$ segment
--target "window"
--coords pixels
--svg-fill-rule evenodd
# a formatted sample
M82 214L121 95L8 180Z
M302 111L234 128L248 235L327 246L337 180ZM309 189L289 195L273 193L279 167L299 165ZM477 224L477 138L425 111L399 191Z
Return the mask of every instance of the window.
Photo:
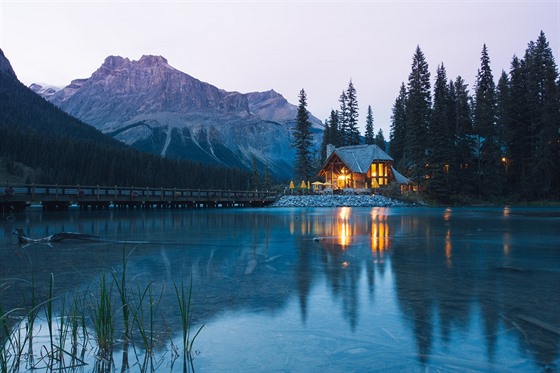
M383 186L388 185L388 164L386 163L375 162L371 164L370 171L371 183L372 187Z

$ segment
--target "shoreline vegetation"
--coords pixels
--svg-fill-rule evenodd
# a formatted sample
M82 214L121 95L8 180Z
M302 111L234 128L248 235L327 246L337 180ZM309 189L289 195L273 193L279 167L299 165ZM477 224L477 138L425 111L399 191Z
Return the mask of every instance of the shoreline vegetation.
M164 285L159 289L153 281L143 288L135 279L129 280L126 270L127 258L123 250L123 264L121 270L104 271L97 282L74 294L54 294L54 274L50 274L50 283L46 298L39 295L40 290L32 280L30 305L8 310L0 307L0 372L17 372L35 370L59 371L64 372L85 369L101 372L135 369L142 371L154 371L163 364L182 365L183 372L194 372L194 342L204 325L193 328L192 281L186 287L184 279L178 284L174 281L170 296L176 298L180 324L170 329L159 309L162 297L167 290ZM5 291L10 284L0 282L0 290ZM181 334L180 338L176 336L177 331Z

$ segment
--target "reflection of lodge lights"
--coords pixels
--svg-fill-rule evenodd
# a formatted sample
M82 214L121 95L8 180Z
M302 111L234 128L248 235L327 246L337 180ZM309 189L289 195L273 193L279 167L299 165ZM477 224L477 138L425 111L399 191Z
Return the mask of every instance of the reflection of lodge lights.
M451 210L452 212L451 207L450 209L449 207L444 210L444 214L443 217L445 221L449 221L451 217Z
M338 233L340 246L348 246L351 235L351 231L349 225L348 220L351 210L348 206L341 208L339 216L342 221L338 225L339 232Z
M445 248L446 262L448 267L451 267L451 259L452 249L451 236L451 232L452 231L448 230L446 235L445 242Z
M371 217L372 215L372 226L371 233L372 231L371 247L372 251L379 250L377 251L382 251L386 250L388 246L389 236L389 230L387 222L387 215L385 214L378 215L376 210L372 210Z

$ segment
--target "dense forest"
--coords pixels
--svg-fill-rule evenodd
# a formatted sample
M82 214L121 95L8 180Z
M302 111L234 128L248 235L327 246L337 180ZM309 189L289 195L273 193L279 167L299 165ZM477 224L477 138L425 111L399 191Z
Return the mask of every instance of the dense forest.
M252 182L255 178L250 171L202 164L188 161L167 159L137 151L107 136L90 126L66 114L34 93L9 74L0 73L0 159L9 173L15 174L20 173L26 183L42 183L163 187L232 189L243 190L253 187Z
M422 51L418 45L413 57L412 67L407 84L402 83L392 111L389 153L393 158L398 169L417 183L420 191L441 202L466 202L472 200L528 200L560 198L560 80L552 51L542 31L536 42L530 41L523 58L513 57L509 72L502 71L496 83L491 69L490 54L486 45L482 47L481 60L472 94L461 75L448 81L444 64L437 66L433 94L429 66ZM326 144L351 145L359 143L354 133L355 127L351 108L356 105L355 92L351 83L348 90L341 95L340 111L333 111L325 122L326 128L320 159L324 161ZM382 133L373 138L371 106L366 121L366 143L378 143L383 149L384 141Z
M481 54L481 64L477 74L474 91L471 95L461 76L448 82L443 62L437 69L433 97L430 91L430 75L427 63L419 46L415 53L407 87L402 87L393 109L390 153L399 167L415 180L430 195L440 200L472 196L485 199L494 199L501 196L526 200L560 197L560 105L558 72L551 49L542 31L536 42L530 42L523 58L513 57L509 73L502 72L496 85L492 72L488 48L484 44Z

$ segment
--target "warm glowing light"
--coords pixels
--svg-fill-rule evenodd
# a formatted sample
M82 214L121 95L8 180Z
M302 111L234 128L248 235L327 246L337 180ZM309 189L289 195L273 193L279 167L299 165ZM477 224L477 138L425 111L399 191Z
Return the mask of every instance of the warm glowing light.
M344 247L350 243L350 239L352 235L351 229L348 222L351 210L351 208L347 207L342 207L340 210L339 217L341 221L337 223L339 241L340 245Z
M340 218L344 220L348 220L350 214L351 208L347 207L342 207L339 214Z
M445 248L446 262L448 267L451 267L452 263L451 259L452 255L452 251L451 234L450 230L448 230L446 235L445 242Z
M343 267L347 267L349 264L350 263L346 261L345 260L342 264Z
M443 217L445 221L449 221L451 217L451 212L452 212L451 208L447 207L444 211Z
M371 233L371 247L372 251L383 251L388 248L389 232L389 228L387 222L387 215L382 213L379 215L377 209L373 209L371 213L372 220Z

